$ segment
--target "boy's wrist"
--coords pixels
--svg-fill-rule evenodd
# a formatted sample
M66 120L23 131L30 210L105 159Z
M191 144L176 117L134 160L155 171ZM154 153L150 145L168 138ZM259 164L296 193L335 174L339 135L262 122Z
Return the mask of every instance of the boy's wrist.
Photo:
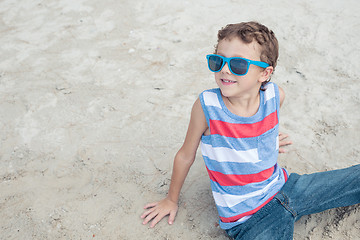
M171 196L169 193L168 196L166 198L176 204L178 203L178 197Z

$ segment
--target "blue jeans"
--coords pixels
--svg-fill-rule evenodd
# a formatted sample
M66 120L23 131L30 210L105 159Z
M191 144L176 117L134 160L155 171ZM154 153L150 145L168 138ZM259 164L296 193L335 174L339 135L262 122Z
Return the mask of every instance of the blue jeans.
M282 240L293 239L294 223L302 217L302 216L320 212L328 209L353 205L360 202L360 164L349 168L331 171L303 175L291 174L289 178L283 187L271 201L257 212L248 220L244 223L227 230L226 231L229 236L237 240L243 239L248 240L265 240Z

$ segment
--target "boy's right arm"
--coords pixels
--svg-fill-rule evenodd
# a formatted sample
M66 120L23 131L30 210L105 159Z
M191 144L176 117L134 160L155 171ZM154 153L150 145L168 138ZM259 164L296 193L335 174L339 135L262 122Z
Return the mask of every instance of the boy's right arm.
M140 218L144 218L143 224L146 224L152 220L150 227L154 227L161 219L170 214L168 223L172 224L175 218L178 208L178 201L181 189L189 170L195 159L197 149L200 143L201 137L208 127L206 121L206 119L201 106L200 100L198 98L193 106L189 125L185 140L183 145L175 156L171 181L169 191L167 197L158 202L148 204L143 208L147 209Z

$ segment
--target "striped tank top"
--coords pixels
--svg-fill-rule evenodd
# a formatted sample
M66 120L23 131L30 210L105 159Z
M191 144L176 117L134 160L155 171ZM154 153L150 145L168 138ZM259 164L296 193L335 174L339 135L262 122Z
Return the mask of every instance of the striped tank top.
M248 220L251 216L270 201L283 186L287 178L287 174L285 170L279 167L277 163L279 144L278 136L280 99L278 86L273 83L267 83L265 91L260 91L260 105L256 114L250 117L241 117L229 111L224 103L219 89L206 90L200 94L200 100L210 131L210 135L203 135L201 139L201 150L210 179L212 192L218 211L220 219L220 228L229 229Z

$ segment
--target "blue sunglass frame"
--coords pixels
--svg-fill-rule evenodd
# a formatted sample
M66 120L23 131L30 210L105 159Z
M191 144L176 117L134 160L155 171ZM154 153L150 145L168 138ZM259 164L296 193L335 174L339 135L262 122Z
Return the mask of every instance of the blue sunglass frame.
M245 58L237 57L228 58L215 54L210 54L206 56L209 70L213 72L217 72L221 71L225 64L226 62L228 65L228 67L232 74L239 76L243 76L246 75L249 69L250 64L251 64L264 68L266 68L270 66L269 64L261 61L257 61L251 60ZM247 67L245 72L244 74L240 74L233 72L230 61L234 59L236 60L238 59L243 60L247 63ZM222 59L222 64L219 70L215 71L210 68L210 57L220 57L218 58Z

